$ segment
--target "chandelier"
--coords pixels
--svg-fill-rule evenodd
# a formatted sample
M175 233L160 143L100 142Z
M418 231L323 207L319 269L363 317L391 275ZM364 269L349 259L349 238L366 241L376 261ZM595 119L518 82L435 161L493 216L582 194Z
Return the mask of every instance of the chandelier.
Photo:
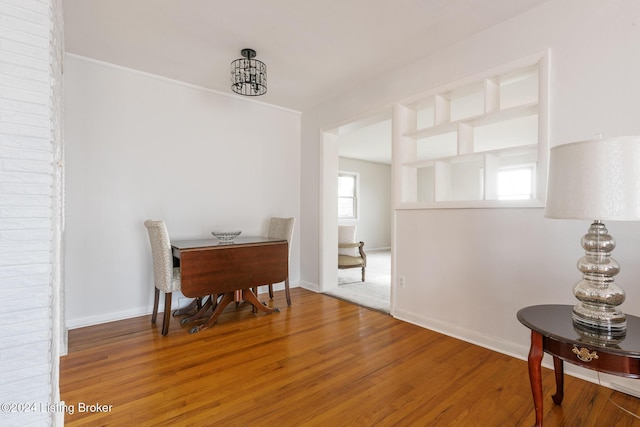
M267 93L267 86L266 65L261 61L254 59L256 55L256 51L252 49L242 49L240 54L244 57L231 62L231 87L232 91L238 94L248 96L258 96Z

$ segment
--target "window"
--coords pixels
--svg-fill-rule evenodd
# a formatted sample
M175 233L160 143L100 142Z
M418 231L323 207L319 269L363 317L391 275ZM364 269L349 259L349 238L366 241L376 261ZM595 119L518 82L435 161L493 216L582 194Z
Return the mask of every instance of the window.
M498 196L499 200L523 200L532 199L535 192L534 184L535 168L533 164L528 165L523 165L505 168L500 168L498 172Z
M357 219L357 210L358 206L357 202L358 194L358 176L356 173L340 172L338 176L338 217L341 219Z

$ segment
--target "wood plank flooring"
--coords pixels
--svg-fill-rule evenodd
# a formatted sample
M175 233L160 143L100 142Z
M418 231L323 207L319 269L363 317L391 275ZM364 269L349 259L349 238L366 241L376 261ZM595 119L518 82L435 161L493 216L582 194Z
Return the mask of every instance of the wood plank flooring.
M61 359L60 383L62 399L76 410L64 417L66 426L472 426L531 426L535 422L526 362L433 332L392 318L388 315L295 287L292 291L293 307L287 307L283 292L277 292L271 305L280 307L281 313L253 315L249 304L230 305L212 328L193 335L187 333L191 325L182 325L173 317L168 337L160 336L161 321L153 326L148 316L73 330L69 334L69 354ZM636 413L640 413L640 400L569 376L565 379L565 398L562 406L553 405L551 397L554 391L553 371L543 369L545 426L640 426L640 420L618 409L609 399ZM112 405L109 412L78 412L82 404Z

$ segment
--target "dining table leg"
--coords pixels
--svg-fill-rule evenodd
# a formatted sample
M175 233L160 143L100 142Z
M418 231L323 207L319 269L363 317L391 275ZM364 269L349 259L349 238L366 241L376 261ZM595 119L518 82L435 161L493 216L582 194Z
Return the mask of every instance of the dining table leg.
M185 324L203 318L206 312L211 308L215 309L217 302L218 295L210 295L205 302L196 313L190 316L182 318L180 322L181 324Z
M200 309L201 307L201 299L199 296L198 298L194 298L188 305L173 312L173 316L177 316L187 314L191 312L196 308Z
M193 334L208 328L215 324L218 318L228 304L235 301L237 296L236 291L232 291L224 293L223 297L217 304L210 317L203 324L192 327L189 332ZM251 289L244 289L241 291L242 295L242 299L252 304L258 310L268 313L279 312L279 308L274 308L268 307L259 302L259 301Z
M259 301L257 297L251 289L242 289L242 299L250 303L258 310L268 313L279 312L279 308L272 308L268 307Z
M209 318L205 323L195 326L190 329L189 333L193 334L208 328L214 324L224 309L227 305L235 300L235 291L224 293L223 297L217 304L213 312Z

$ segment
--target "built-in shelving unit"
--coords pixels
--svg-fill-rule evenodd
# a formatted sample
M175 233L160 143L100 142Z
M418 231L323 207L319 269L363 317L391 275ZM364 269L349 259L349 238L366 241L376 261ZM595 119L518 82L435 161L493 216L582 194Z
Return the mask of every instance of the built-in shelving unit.
M393 121L393 156L398 189L395 203L398 208L542 206L545 198L548 151L548 53L546 52L489 71L484 74L453 83L395 105ZM498 177L503 170L522 168L530 170L533 177L530 193L522 200L503 200L498 188Z

